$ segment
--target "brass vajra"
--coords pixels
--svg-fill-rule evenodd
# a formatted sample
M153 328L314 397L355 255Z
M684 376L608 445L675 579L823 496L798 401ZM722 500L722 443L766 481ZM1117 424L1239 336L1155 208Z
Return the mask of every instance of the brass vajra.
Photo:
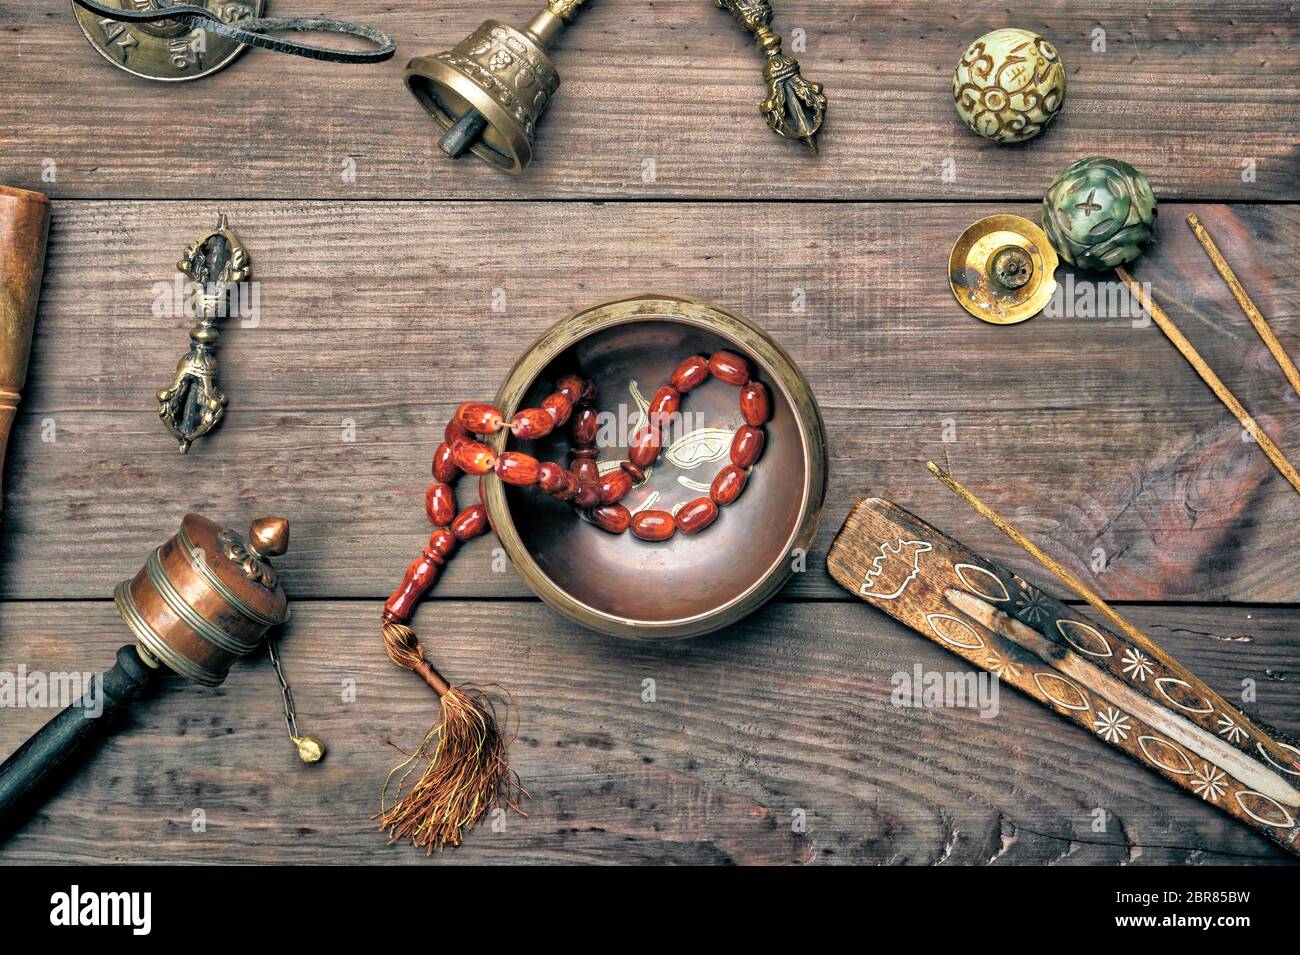
M821 84L808 81L802 77L798 61L782 53L782 38L771 29L773 11L769 0L715 0L717 6L730 12L743 27L755 35L757 46L768 57L764 67L764 77L768 86L768 97L760 106L769 127L781 137L803 141L813 154L817 152L816 138L821 128L828 103Z
M178 439L180 453L186 453L194 440L210 431L223 417L227 399L216 387L216 369L215 344L219 337L215 322L229 313L232 297L250 273L249 256L233 231L229 228L226 215L221 214L215 229L189 245L176 267L194 282L189 303L198 322L190 332L192 346L179 362L172 383L156 393L159 415L167 429Z

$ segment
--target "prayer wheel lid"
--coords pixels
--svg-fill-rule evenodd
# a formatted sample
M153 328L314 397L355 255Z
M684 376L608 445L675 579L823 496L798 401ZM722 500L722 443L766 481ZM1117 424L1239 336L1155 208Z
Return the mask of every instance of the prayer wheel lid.
M190 558L188 572L199 575L240 613L269 627L285 622L289 618L288 601L277 574L267 559L286 553L289 539L289 523L284 518L260 518L251 523L247 538L200 515L192 513L185 516L178 536L180 543Z

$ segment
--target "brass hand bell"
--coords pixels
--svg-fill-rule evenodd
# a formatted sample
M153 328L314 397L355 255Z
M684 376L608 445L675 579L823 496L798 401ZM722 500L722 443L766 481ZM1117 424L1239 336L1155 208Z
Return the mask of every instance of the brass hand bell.
M446 132L439 146L454 159L468 150L495 166L519 175L531 162L534 128L559 86L559 75L545 51L586 0L550 0L546 8L537 14L522 31L490 18L451 51L412 59L405 68L405 84Z
M132 702L152 688L167 669L203 686L220 686L235 660L251 653L266 639L274 668L284 696L286 725L303 762L319 761L325 749L318 739L298 735L292 701L268 630L289 620L286 594L268 558L283 554L288 546L289 523L280 517L254 520L247 539L197 514L188 514L176 534L151 553L144 567L131 579L118 585L114 595L118 611L138 642L118 648L115 667L96 676L82 698L59 713L0 766L0 839L8 835L113 731L121 726Z
M496 20L488 20L451 51L412 59L405 69L405 84L445 131L439 147L454 159L469 151L493 165L519 175L532 161L534 129L561 83L546 50L587 0L552 0L521 31ZM782 137L803 142L814 154L828 103L822 85L803 79L798 61L782 53L782 38L771 29L773 13L769 0L713 0L755 37L756 45L765 58L763 75L768 95L759 107L769 127Z

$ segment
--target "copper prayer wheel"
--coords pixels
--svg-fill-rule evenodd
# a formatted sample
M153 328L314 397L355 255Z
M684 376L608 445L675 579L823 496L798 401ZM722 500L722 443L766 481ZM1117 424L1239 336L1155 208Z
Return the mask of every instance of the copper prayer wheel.
M205 686L221 685L234 661L256 650L268 629L289 620L288 602L278 576L265 558L282 555L288 547L289 525L283 518L263 518L252 523L248 540L198 514L186 515L179 531L151 553L142 569L131 579L120 583L113 594L120 614L148 654L183 677Z
M300 758L308 764L320 760L325 748L318 739L298 733L292 697L268 629L289 619L286 593L267 559L286 552L290 527L284 518L262 518L251 523L248 538L197 514L186 515L178 532L149 554L144 567L132 578L118 585L114 594L117 607L137 642L117 649L115 666L97 675L81 699L67 706L0 765L0 841L6 837L98 747L104 738L124 725L133 702L158 686L167 669L205 687L222 684L233 662L267 642L284 700L286 725Z

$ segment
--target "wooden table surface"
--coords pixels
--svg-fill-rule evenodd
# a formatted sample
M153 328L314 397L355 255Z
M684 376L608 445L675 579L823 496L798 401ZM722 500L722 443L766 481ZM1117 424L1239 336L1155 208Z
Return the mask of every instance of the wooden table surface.
M364 9L340 0L271 11L354 17L395 34L398 56L376 67L340 67L251 51L220 74L182 85L148 83L111 68L87 46L67 3L0 0L0 182L49 193L55 205L29 383L10 447L0 559L0 671L102 669L126 635L109 596L191 509L236 526L266 513L290 518L293 549L279 561L295 610L282 644L304 727L331 745L319 767L301 767L288 749L268 661L246 661L219 690L180 685L138 707L131 726L0 852L0 862L272 862L429 864L410 847L388 847L370 823L385 772L436 718L433 694L387 661L376 625L381 603L428 535L420 499L442 423L459 400L489 396L528 343L569 311L630 292L656 290L695 294L751 316L778 339L809 377L826 420L832 467L823 527L808 567L764 610L717 635L668 646L624 644L583 631L536 601L484 540L461 556L416 619L434 661L450 675L509 686L523 714L513 758L534 799L499 832L483 828L435 862L1286 863L1272 844L1027 700L1006 692L995 720L966 709L904 710L889 704L894 672L963 669L961 661L845 595L825 573L825 549L854 500L883 495L1059 594L1062 590L924 472L937 459L1212 684L1253 716L1300 733L1300 500L1155 327L1129 319L1053 313L1007 329L979 324L956 305L946 283L946 254L964 226L994 211L1030 216L1055 172L1081 155L1113 154L1148 172L1160 200L1160 243L1134 270L1229 385L1291 456L1300 455L1300 404L1181 220L1200 215L1292 355L1300 356L1300 11L1291 3L1021 2L1013 15L962 3L776 0L778 31L805 30L804 74L825 84L832 104L819 158L773 136L759 118L759 56L729 18L706 0L603 0L584 12L553 54L565 82L539 131L534 166L518 180L437 152L435 128L400 83L407 58L450 46L488 16L524 23L539 0L400 0ZM214 223L225 211L250 252L262 295L260 322L223 330L220 380L232 403L221 427L182 458L157 421L152 393L170 378L189 323L152 310L183 246ZM951 108L950 70L972 38L1003 25L1044 32L1060 49L1070 82L1065 111L1041 138L1016 148L971 135ZM51 714L19 707L0 714L0 757L13 750Z

